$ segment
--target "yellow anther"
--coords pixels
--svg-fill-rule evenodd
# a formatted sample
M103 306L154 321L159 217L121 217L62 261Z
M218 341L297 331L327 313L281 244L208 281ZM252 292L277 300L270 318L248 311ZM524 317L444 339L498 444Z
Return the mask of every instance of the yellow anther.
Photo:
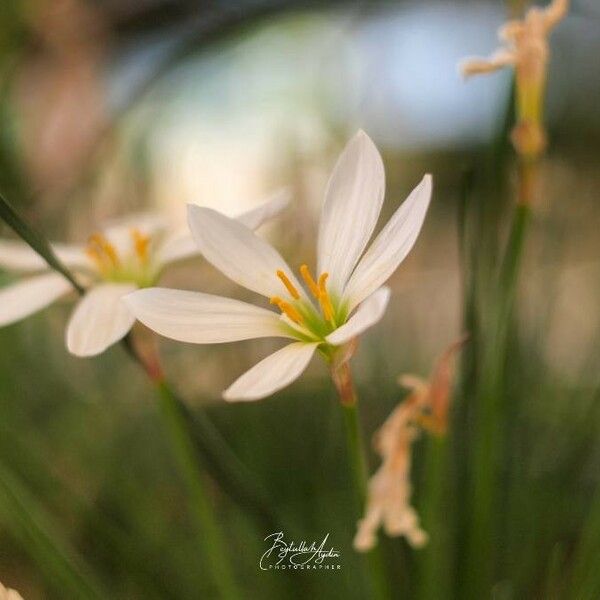
M303 324L303 319L297 309L289 303L279 297L275 296L270 298L270 303L275 305L285 314L293 321L298 324Z
M314 297L318 300L320 296L320 291L318 286L311 274L309 268L305 263L300 268L300 273L302 277L306 283L310 291Z
M324 316L327 321L333 321L334 312L330 297L326 288L326 283L329 275L328 273L324 273L320 275L318 283L318 288L319 294L318 299Z
M320 294L326 294L327 292L326 287L326 283L329 276L330 275L326 272L325 272L320 275L318 282L319 290Z
M292 297L296 300L300 298L300 294L285 273L281 269L276 271L277 276L282 282Z
M101 270L105 270L119 266L119 259L115 247L101 234L94 234L89 239L86 251L88 254Z
M147 262L148 258L148 253L150 242L151 241L150 236L146 235L142 233L137 229L132 229L130 233L132 238L135 251L135 253L141 263Z
M98 267L102 267L102 257L97 248L88 243L85 251L87 255Z

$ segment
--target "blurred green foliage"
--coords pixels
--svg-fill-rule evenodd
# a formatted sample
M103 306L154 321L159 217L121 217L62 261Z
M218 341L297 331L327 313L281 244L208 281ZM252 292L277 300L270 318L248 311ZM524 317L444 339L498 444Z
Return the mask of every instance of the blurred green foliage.
M507 330L506 359L491 376L485 371L490 348L490 314L496 309L499 256L506 243L512 211L514 166L505 137L512 117L508 113L489 147L414 153L385 151L389 198L403 198L412 172L432 170L436 179L436 199L416 258L394 284L397 300L382 326L365 338L356 360L362 422L369 438L403 396L394 379L402 372L428 373L435 352L445 346L447 331L469 330L473 338L463 354L454 403L452 427L444 440L423 437L417 442L413 475L415 505L432 540L424 550L412 551L402 539L380 539L395 597L427 600L457 598L594 600L600 597L600 486L598 345L565 339L565 347L580 358L570 368L552 358L555 323L578 312L557 305L567 274L584 265L598 279L596 205L598 145L573 143L574 132L558 135L548 157L544 204L535 210L515 312ZM62 339L69 309L59 305L23 323L0 330L0 544L0 581L20 590L25 599L77 597L46 561L49 554L32 543L27 523L16 516L20 505L6 490L16 488L43 526L53 533L66 558L111 598L211 598L216 596L205 571L208 548L199 545L188 514L185 487L179 478L159 418L156 392L120 346L90 362L67 356ZM329 533L331 543L342 551L339 572L262 572L257 566L270 530L252 511L244 510L209 477L209 491L245 598L366 598L361 557L350 548L356 525L339 407L322 369L271 399L246 405L226 405L217 399L219 386L251 363L251 347L206 349L179 348L167 342L163 347L167 370L192 412L206 413L268 496L274 519L291 539L319 540ZM74 196L85 211L93 201L70 189L56 205L29 184L12 127L10 85L16 58L28 43L21 12L0 11L2 90L0 113L6 125L0 135L0 183L2 191L41 228L48 221L52 234L65 232L63 220L76 210ZM439 333L436 311L449 289L437 284L440 271L460 288L459 314ZM93 174L113 148L107 132L86 167ZM302 222L285 230L284 242L302 244L306 235ZM583 314L593 340L599 339L596 315ZM76 189L87 190L88 170L76 176ZM291 178L299 173L301 159L291 151ZM193 44L173 55L180 59L199 49ZM136 172L143 204L144 165ZM594 281L592 305L597 309L600 290ZM415 297L404 290L412 285L423 288ZM199 45L221 38L221 28ZM425 277L431 272L436 283L425 288ZM379 461L371 452L371 471ZM179 64L161 64L160 72Z

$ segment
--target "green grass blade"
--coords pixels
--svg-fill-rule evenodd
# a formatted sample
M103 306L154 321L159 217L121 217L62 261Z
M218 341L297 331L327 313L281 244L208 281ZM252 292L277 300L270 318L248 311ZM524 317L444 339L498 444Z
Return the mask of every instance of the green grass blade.
M78 283L73 275L69 270L58 258L46 238L32 226L24 220L6 199L0 193L0 216L15 233L46 261L49 266L64 276L80 294L84 293L83 287Z
M56 591L56 597L62 597L88 599L98 599L110 597L101 588L87 568L69 547L51 524L48 516L22 484L4 465L0 464L0 508L6 520L6 524L21 543L24 551L31 555Z

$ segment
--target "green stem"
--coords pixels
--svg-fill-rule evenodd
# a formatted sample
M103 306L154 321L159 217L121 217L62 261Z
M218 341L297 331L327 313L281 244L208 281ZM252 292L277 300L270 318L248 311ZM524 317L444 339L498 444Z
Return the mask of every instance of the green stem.
M31 555L51 583L58 597L96 600L109 597L95 580L87 568L62 539L52 525L48 516L18 479L6 468L0 464L0 504L8 517L7 525L18 539L27 553Z
M358 399L353 383L351 371L347 361L332 367L332 378L338 392L344 419L346 438L347 450L353 484L357 519L362 517L367 499L368 475L364 442L358 414ZM385 599L390 597L390 591L386 577L384 563L380 547L376 547L366 554L367 572L370 589L369 597Z
M499 303L497 341L503 346L513 308L525 240L531 218L531 208L529 204L519 203L516 208L510 234L500 272L499 289Z
M497 465L503 464L505 438L509 435L511 409L507 404L504 392L505 367L507 360L509 334L525 242L531 217L531 207L533 199L537 163L530 161L522 161L519 166L519 194L510 232L499 273L496 310L492 324L482 367L477 406L479 426L475 435L473 474L471 494L468 553L468 564L480 564L477 576L468 579L468 597L488 596L497 559L492 553L494 544L499 545L498 540L502 532L497 510L502 503L502 487Z
M185 420L198 452L199 457L203 458L208 471L221 487L241 508L253 512L259 524L269 530L274 530L282 528L277 517L269 507L267 494L257 479L246 466L241 462L204 410L197 410L192 413L182 400L176 397L177 402Z
M180 398L171 390L173 396L186 423L186 431L196 449L197 456L203 463L212 478L218 482L223 491L243 509L251 511L261 526L269 530L277 530L281 528L278 519L269 506L266 492L246 466L241 462L212 421L204 411L191 412ZM161 369L156 350L153 357L143 357L136 347L131 334L122 339L122 345L129 355L144 371L152 382L165 380Z
M449 468L448 443L445 438L429 436L425 450L424 472L419 495L419 511L424 530L433 533L427 546L420 551L416 561L417 580L418 584L415 590L415 595L418 600L441 600L446 598L451 587L453 550L449 542L448 531L453 524L449 519L450 504L453 500L449 494L449 487L446 483L446 474Z
M185 418L174 395L164 381L157 381L156 385L160 396L160 410L165 424L169 433L175 458L190 493L192 514L204 543L206 559L213 577L215 585L219 592L220 597L228 599L241 597L239 593L225 549L226 545L222 537L220 528L214 517L214 513L206 490L206 486L196 462L196 451L188 433Z
M345 428L346 440L353 481L355 496L355 501L357 510L362 511L366 501L367 491L367 468L363 445L362 434L358 416L357 403L352 404L342 404Z

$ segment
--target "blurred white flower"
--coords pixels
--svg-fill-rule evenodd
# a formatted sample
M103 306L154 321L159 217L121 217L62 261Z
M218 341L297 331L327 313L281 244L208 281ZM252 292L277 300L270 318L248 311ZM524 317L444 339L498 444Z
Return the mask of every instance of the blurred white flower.
M410 394L391 414L374 437L374 444L382 459L382 464L369 483L367 504L364 518L359 521L353 547L359 551L367 551L375 547L377 531L381 524L389 536L404 536L413 547L419 548L426 544L428 537L426 532L422 530L417 513L410 503L412 492L410 477L412 458L412 443L420 435L421 429L426 429L433 433L442 434L446 431L454 373L454 357L467 340L467 336L463 336L448 347L437 361L428 381L413 375L404 375L399 378L400 385L411 390Z
M7 588L3 586L0 581L0 600L23 600L22 596L18 592L13 589Z
M395 213L363 255L377 222L384 198L385 178L382 160L371 139L362 130L349 143L339 159L329 181L322 212L318 243L318 277L314 278L307 265L300 266L300 274L306 285L305 289L276 250L245 226L210 209L196 206L189 206L189 225L200 251L209 262L238 284L266 297L282 314L231 299L193 292L155 288L138 291L126 297L127 304L138 319L159 334L181 341L193 343L219 343L261 337L281 337L296 340L255 365L223 393L226 400L256 400L267 396L291 383L303 373L316 349L331 360L335 352L381 319L389 299L389 289L382 286L408 254L417 239L429 204L432 187L431 176L427 175Z
M81 278L88 289L74 310L67 328L66 341L69 351L78 356L91 356L99 354L124 337L134 324L135 318L121 300L123 296L137 289L154 285L158 280L164 268L171 263L200 254L189 232L171 228L169 220L157 214L137 214L123 219L90 237L87 246L53 245L53 249L62 262ZM0 240L0 267L12 270L37 274L0 289L0 326L16 322L46 307L72 290L72 286L62 275L50 271L45 261L26 244L11 240ZM289 202L288 190L281 190L264 204L238 217L238 222L253 229L280 213Z

